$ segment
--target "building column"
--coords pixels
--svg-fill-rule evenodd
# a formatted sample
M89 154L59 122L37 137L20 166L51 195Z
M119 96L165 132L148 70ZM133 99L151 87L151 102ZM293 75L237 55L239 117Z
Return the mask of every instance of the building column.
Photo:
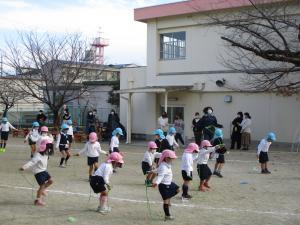
M168 93L169 92L165 91L164 100L164 110L167 114L168 104Z
M132 93L129 93L128 96L127 114L127 139L126 143L129 144L131 143L131 133L132 129L131 127L132 121L131 123L132 114L131 116L132 110Z

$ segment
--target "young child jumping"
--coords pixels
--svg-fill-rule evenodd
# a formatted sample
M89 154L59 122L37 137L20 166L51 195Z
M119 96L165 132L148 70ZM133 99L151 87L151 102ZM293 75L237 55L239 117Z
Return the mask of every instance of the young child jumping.
M145 153L141 164L142 168L143 174L146 175L145 185L148 187L150 187L152 186L152 182L154 178L155 174L150 172L156 168L153 166L154 160L154 153L156 152L157 146L155 142L151 141L148 144L148 149Z
M59 166L60 168L64 168L67 166L67 162L71 155L70 156L69 147L69 142L67 132L69 128L67 124L62 124L61 126L61 130L57 137L56 144L56 149L60 149L59 150L61 154L61 158ZM65 160L65 165L63 165L63 164Z
M37 122L33 122L32 125L32 129L26 136L24 142L25 144L28 140L29 145L31 149L31 158L32 158L36 151L36 143L40 138L39 127L39 123Z
M179 146L175 139L176 131L177 130L173 127L170 127L168 132L168 136L167 134L166 139L167 139L170 146L170 150L176 150L174 149L175 147L178 148Z
M225 147L223 139L223 133L221 129L217 128L215 130L213 142L213 146L219 145L221 147L217 150L216 157L216 161L213 174L221 178L224 176L221 173L221 171L225 163L225 154L227 150Z
M89 134L89 140L85 145L83 149L76 154L74 155L78 156L83 153L85 153L87 157L87 163L89 167L89 179L90 181L91 177L95 170L97 170L98 166L98 162L100 153L106 154L107 156L107 152L102 150L99 142L98 141L97 133L93 132Z
M3 117L0 125L1 137L0 148L0 152L4 153L6 150L6 146L8 139L9 133L9 129L16 130L17 132L17 129L11 125L7 118L5 117Z
M272 173L268 170L268 166L267 164L269 160L268 154L269 148L272 143L272 142L276 141L276 137L275 133L271 132L269 132L266 137L261 140L258 146L257 153L257 157L261 166L261 173L264 174L268 174Z
M46 189L51 185L53 184L53 181L50 175L47 171L48 157L49 149L49 145L47 144L50 144L49 140L43 140L40 144L38 151L29 162L28 162L20 168L20 172L31 168L35 176L36 180L40 187L39 188L37 192L37 196L35 201L33 203L37 206L41 206L45 205L45 203L42 198L42 197L47 195Z
M192 196L188 194L189 186L189 185L193 178L193 173L192 175L193 169L193 161L197 159L199 150L199 146L195 143L190 143L184 151L183 155L182 156L181 171L182 169L182 177L184 182L182 186L182 199L188 199L192 198Z
M179 186L172 182L173 177L172 168L171 170L172 161L177 158L177 157L174 151L170 150L164 150L159 160L158 165L159 166L156 170L157 176L156 180L153 184L154 188L158 186L158 188L163 200L163 208L165 215L165 220L174 220L174 219L173 215L172 217L169 211L170 203L171 198L173 197L180 192Z
M215 152L216 149L219 149L219 147L217 144L214 148L208 140L204 140L201 142L200 149L198 154L197 163L197 170L200 180L199 191L204 192L206 191L206 188L210 188L209 184L208 183L211 177L212 173L210 169L207 164L209 159L210 153Z
M119 167L121 168L124 162L123 157L120 153L116 152L112 152L109 156L106 162L102 163L99 168L95 171L91 178L90 183L91 188L93 189L94 193L100 193L99 200L99 205L97 211L101 213L101 214L105 214L110 213L111 209L108 205L108 193L111 189L109 180L113 172L113 167Z

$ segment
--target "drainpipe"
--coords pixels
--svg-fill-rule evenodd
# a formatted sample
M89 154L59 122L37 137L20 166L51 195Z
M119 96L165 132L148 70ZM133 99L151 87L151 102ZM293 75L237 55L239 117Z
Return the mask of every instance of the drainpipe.
M164 100L164 110L167 114L168 104L168 91L165 91Z
M132 93L129 93L128 96L128 100L127 115L127 139L126 143L129 144L131 143L131 129L132 131L131 127L132 121L131 123L132 103Z

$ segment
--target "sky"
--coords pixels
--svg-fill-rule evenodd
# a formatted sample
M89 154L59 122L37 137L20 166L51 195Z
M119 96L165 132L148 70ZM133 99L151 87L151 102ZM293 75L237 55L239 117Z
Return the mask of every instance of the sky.
M105 63L110 64L133 63L140 65L146 65L146 24L134 21L134 14L133 9L135 8L180 1L178 0L0 0L0 49L5 45L5 40L12 38L16 35L17 31L31 31L55 33L63 33L80 32L83 36L92 41L101 32L101 36L109 39L109 46L105 48Z

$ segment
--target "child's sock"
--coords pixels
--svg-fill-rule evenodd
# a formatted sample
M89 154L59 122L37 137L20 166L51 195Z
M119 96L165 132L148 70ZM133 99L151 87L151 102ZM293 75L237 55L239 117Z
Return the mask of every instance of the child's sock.
M71 156L67 156L65 160L65 163L67 163L67 162L70 157Z
M165 216L170 216L169 207L169 205L167 204L163 204L163 208L165 213Z
M2 148L2 143L0 143L0 148Z
M60 163L60 165L62 165L65 159L65 158L62 157Z
M186 185L182 185L183 195L184 196L186 196L188 193L188 186Z
M6 147L6 143L4 143L3 146L4 149Z

